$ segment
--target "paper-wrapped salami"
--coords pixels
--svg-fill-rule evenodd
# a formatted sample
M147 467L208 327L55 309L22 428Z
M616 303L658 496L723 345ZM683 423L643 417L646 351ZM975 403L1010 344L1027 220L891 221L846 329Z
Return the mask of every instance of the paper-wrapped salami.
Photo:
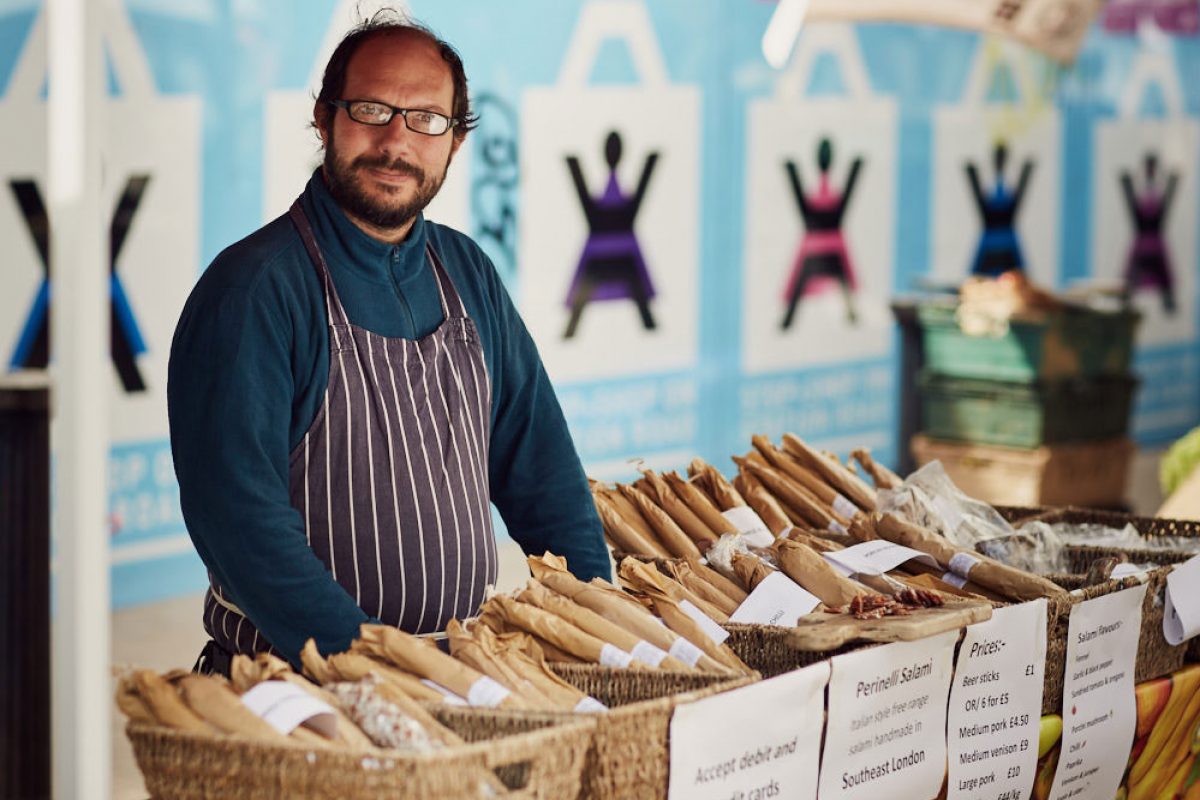
M635 662L629 653L592 635L553 613L510 597L498 595L485 602L485 606L493 609L509 626L526 631L558 649L585 662L623 668L634 666Z
M815 501L825 513L831 516L840 525L845 527L859 511L858 507L827 482L824 478L789 454L777 447L764 436L755 436L751 438L755 448L754 454L760 457L751 460L771 467L779 472L806 496Z
M651 595L651 599L659 616L669 628L678 633L688 642L701 650L712 659L720 664L724 671L746 674L753 671L744 664L728 646L718 643L708 636L697 622L682 609L679 604L665 595L656 593Z
M731 558L733 570L748 592L752 592L764 580L777 570L756 556L739 553L734 553Z
M1011 600L1022 601L1059 596L1065 593L1064 589L1047 579L1003 564L973 551L954 545L943 536L907 522L891 514L884 514L876 521L876 530L882 538L929 554L950 572Z
M588 583L581 582L566 570L566 563L559 557L547 554L541 557L529 557L528 562L533 576L550 588L626 629L638 637L669 653L676 653L684 646L679 643L680 636L662 624L646 606L618 588L598 578ZM687 663L703 671L721 671L717 662L702 654L697 659L694 653Z
M877 489L895 489L903 485L903 479L885 466L880 464L874 460L868 448L859 448L851 451L851 457L855 459L871 477Z
M330 672L340 681L358 681L369 675L376 675L384 685L394 686L397 690L417 700L435 703L443 702L445 696L421 681L417 676L374 658L356 652L348 652L332 655L326 659Z
M508 661L485 645L483 637L477 638L457 620L451 620L446 630L452 656L501 684L514 693L526 708L545 710L553 709L557 706L536 687L511 667ZM490 629L480 626L480 630L491 633ZM494 641L494 636L485 641Z
M712 500L694 485L672 471L664 473L663 477L675 492L714 534L737 533L737 527L723 516Z
M638 592L647 593L651 589L663 594L678 603L686 601L694 605L707 616L720 623L728 622L728 614L696 594L681 584L661 573L653 566L632 558L625 558L618 566L618 575L624 586Z
M524 590L518 594L518 599L557 615L600 640L611 644L634 657L635 662L646 666L677 670L688 670L688 666L670 656L667 652L646 641L593 611L576 603L567 597L551 590L535 579L531 579Z
M792 520L776 498L745 468L741 468L734 480L734 485L750 506L773 534L777 537L794 526Z
M618 485L619 494L637 508L650 525L658 542L672 555L676 557L701 556L700 551L693 540L680 528L670 516L639 489L628 485Z
M223 733L268 741L287 739L284 735L249 709L226 683L210 676L187 675L179 678L179 690L184 700L193 711Z
M487 628L471 630L484 647L502 657L513 671L534 686L559 709L576 709L582 706L594 708L597 701L588 702L588 696L561 678L548 667L541 647L534 643L533 638L524 632L514 632L497 636Z
M686 561L693 572L704 579L738 604L744 602L748 594L734 582L716 570L696 559L690 559Z
M816 496L803 487L790 480L781 472L766 464L754 459L740 459L735 457L735 462L756 478L787 508L791 508L811 527L822 530L833 528L835 523L840 524L839 518L827 509Z
M645 537L625 521L609 497L602 493L593 493L593 499L607 539L614 549L632 553L644 554L655 557L668 558L672 555L658 540Z
M649 539L655 539L655 533L648 522L634 505L617 490L593 480L589 480L593 494L600 494L607 498L624 521L641 535Z
M661 508L668 513L679 526L697 545L704 553L719 537L678 495L663 477L649 470L642 470L643 477L633 484L643 491Z
M738 603L693 571L688 563L677 561L666 562L666 569L673 579L719 609L727 615L732 615L738 607Z
M359 638L352 644L352 651L357 650L386 661L423 678L430 680L467 700L470 705L511 708L520 706L520 702L507 689L477 671L440 650L435 644L389 626L364 624L360 628Z
M688 473L693 482L703 489L721 511L727 511L733 508L749 505L746 500L732 483L717 469L700 458L696 458L688 465Z
M874 511L877 505L876 491L841 463L827 457L813 449L798 437L792 434L783 434L783 450L794 456L805 466L813 470L830 485L864 511Z
M152 670L136 670L130 677L132 684L145 707L150 710L158 724L184 731L210 734L218 730L191 709L168 679Z
M781 570L800 586L818 598L826 605L832 607L847 606L856 596L868 594L863 587L835 571L821 555L806 545L790 539L783 539L776 542L774 549L776 558Z

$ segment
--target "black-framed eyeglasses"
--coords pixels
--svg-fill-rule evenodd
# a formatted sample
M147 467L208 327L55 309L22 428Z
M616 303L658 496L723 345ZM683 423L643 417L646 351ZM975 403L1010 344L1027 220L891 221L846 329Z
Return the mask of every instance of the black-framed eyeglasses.
M411 131L430 136L440 136L458 124L458 120L433 111L418 109L399 108L378 101L364 100L329 100L330 105L344 109L352 120L362 124L374 126L387 126L397 114L403 118L406 126Z

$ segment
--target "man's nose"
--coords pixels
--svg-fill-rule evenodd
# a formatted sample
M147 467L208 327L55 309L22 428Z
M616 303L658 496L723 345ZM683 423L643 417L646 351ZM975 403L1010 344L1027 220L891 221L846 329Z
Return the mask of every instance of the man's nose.
M378 141L381 150L391 156L401 155L411 151L416 141L412 138L421 135L408 129L404 118L398 112L387 126L379 126Z

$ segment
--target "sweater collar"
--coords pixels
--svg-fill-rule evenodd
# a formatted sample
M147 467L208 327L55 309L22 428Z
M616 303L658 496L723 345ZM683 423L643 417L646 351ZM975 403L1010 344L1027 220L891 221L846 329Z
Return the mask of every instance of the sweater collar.
M385 284L402 283L417 276L425 266L427 231L423 214L418 215L406 239L396 245L378 241L361 230L347 217L330 193L322 175L321 168L316 168L301 197L301 203L313 229L323 255L327 262L349 270L365 280Z

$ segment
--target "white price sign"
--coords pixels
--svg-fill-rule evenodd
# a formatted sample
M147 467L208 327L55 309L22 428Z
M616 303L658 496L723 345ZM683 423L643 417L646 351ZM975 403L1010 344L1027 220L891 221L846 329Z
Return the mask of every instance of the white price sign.
M675 708L670 725L670 772L667 800L729 800L733 798L784 798L802 800L816 797L819 750L819 732L824 712L824 690L829 678L829 662L822 663Z
M948 800L1026 800L1032 791L1036 770L1046 650L1047 602L1041 599L995 610L990 620L969 626L959 651L948 712Z
M1062 750L1050 797L1054 800L1115 796L1127 763L1136 728L1136 700L1134 692L1134 674L1141 628L1142 607L1147 587L1145 584L1077 604L1070 612L1064 685Z
M927 638L870 648L833 658L829 693L829 712L818 792L823 800L877 800L881 798L933 798L938 792L946 773L946 711L957 631L950 631Z

